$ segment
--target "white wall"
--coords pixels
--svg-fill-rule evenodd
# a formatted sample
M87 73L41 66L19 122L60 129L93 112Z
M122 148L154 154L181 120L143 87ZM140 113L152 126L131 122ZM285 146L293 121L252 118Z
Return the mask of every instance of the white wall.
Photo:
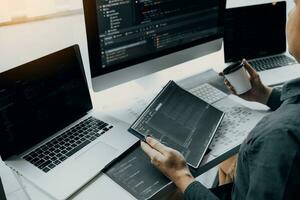
M51 14L63 11L72 10L80 8L82 0L0 0L0 22L7 21L9 21L14 18L19 17L28 16L26 17L38 16L42 16L44 15Z
M42 56L69 46L75 44L79 44L82 52L85 68L88 69L88 59L86 39L84 20L83 14L79 14L70 16L28 23L9 26L0 27L0 71L4 71ZM90 72L86 70L87 75L89 76Z

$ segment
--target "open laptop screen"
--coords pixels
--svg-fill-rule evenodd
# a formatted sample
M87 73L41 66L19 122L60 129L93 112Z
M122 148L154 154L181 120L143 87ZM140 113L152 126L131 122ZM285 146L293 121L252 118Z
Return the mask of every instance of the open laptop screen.
M249 59L273 55L283 53L286 51L286 37L285 33L286 17L286 2L278 2L275 4L271 3L226 9L225 13L224 28L224 46L225 62L233 62L238 61L244 58Z
M92 105L86 80L83 72L82 63L79 51L79 47L76 45L57 52L0 74L0 153L3 160L14 154L18 154L29 148L63 128L86 114L92 107Z

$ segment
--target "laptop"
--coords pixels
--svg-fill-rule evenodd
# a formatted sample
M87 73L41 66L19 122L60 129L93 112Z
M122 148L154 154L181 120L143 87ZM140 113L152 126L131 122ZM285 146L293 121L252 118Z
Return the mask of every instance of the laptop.
M229 8L225 10L224 31L224 51L225 63L230 63L239 61L245 57L251 65L260 73L264 76L269 76L272 70L284 72L299 66L295 66L296 62L294 58L290 57L286 51L286 1L280 1L275 4L270 3L240 7ZM290 77L283 77L274 82L282 82L294 78L294 76ZM276 69L277 68L283 68L281 69Z
M108 116L93 109L92 103L78 45L75 45L20 66L0 74L0 154L6 164L43 191L56 199L66 199L100 173L100 171L139 140L127 131L129 125L112 117Z

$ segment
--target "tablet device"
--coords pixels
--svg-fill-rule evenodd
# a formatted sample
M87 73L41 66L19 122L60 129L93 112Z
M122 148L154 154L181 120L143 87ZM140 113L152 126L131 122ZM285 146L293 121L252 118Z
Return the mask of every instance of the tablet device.
M190 166L196 168L198 167L209 146L220 123L224 115L224 113L211 105L178 86L174 81L170 81L155 98L132 125L129 129L129 131L141 139L143 139L147 136L150 135L166 145L181 152Z

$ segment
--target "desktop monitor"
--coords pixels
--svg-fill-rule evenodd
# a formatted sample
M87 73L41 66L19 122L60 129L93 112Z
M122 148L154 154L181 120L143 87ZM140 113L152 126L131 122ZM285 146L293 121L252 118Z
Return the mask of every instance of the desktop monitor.
M219 50L222 44L223 26L222 21L223 17L222 14L225 8L225 0L115 0L83 0L83 1L90 65L92 79L92 83L94 91L99 91L149 74Z

